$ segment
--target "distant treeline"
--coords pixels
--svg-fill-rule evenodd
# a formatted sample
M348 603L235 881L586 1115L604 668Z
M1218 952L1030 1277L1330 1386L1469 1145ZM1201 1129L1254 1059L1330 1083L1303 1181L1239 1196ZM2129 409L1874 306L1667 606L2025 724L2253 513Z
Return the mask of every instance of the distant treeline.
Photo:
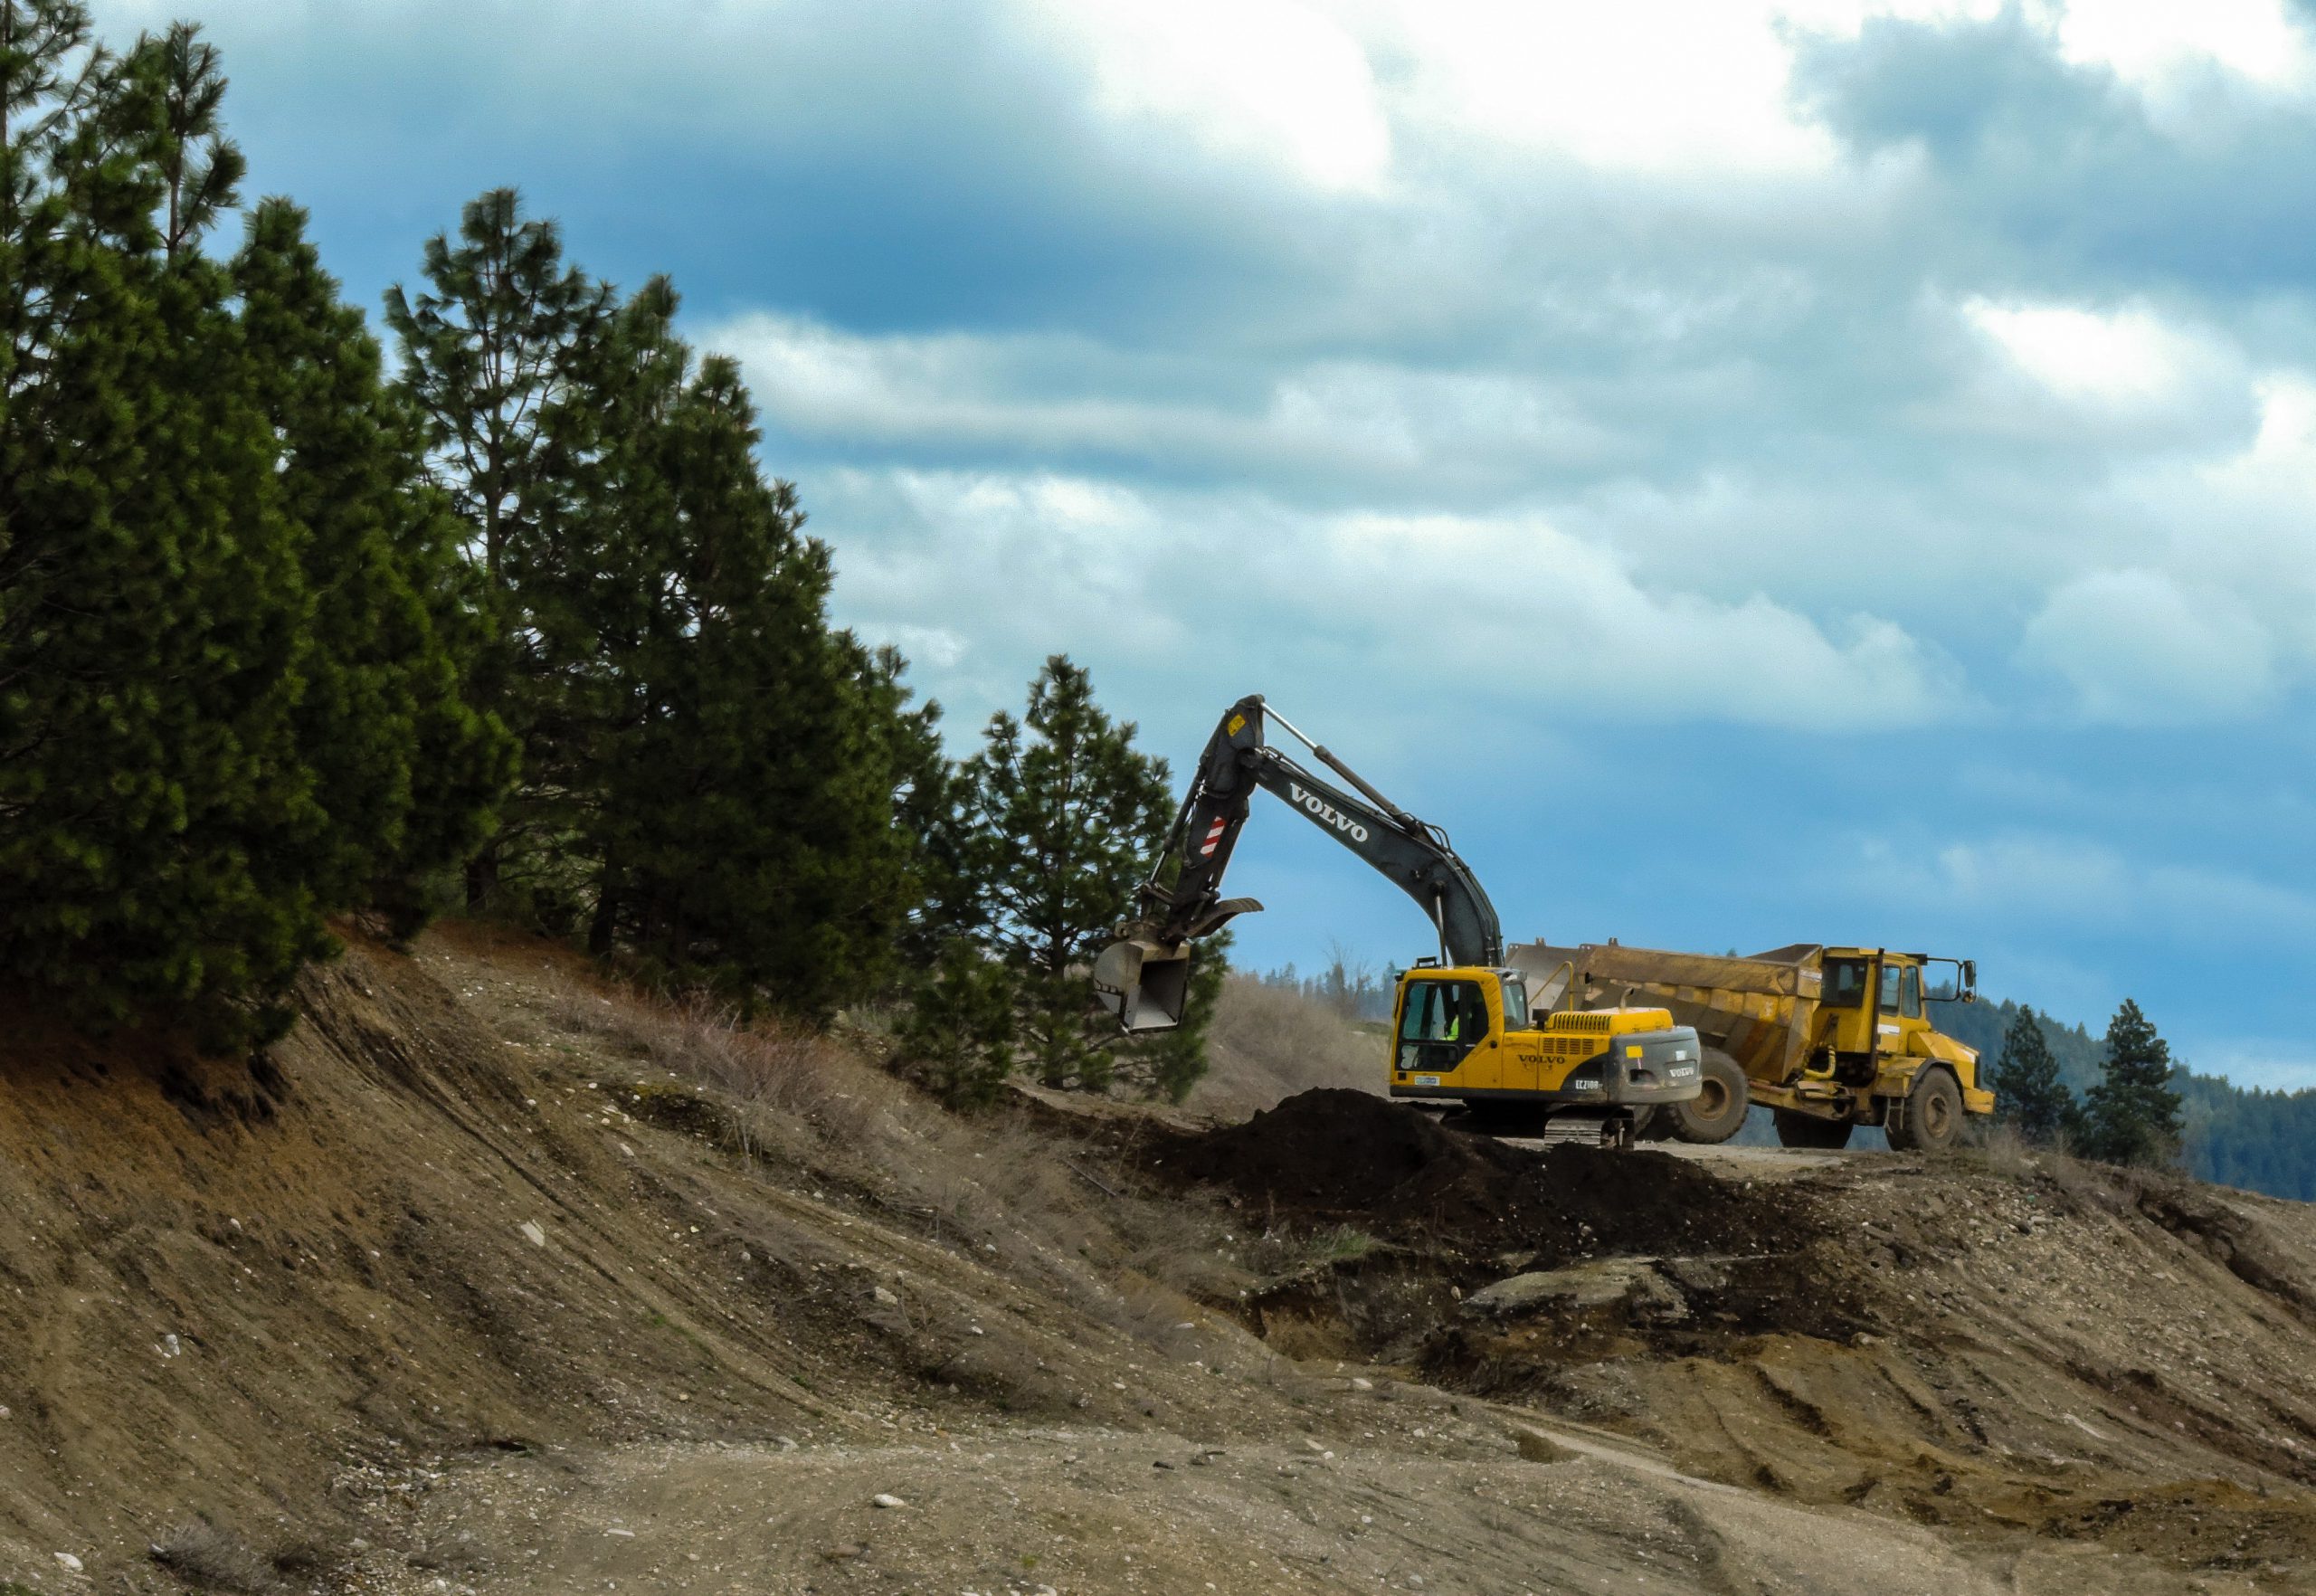
M322 266L299 209L280 197L241 210L244 160L223 130L223 62L189 23L108 49L79 0L0 0L0 978L40 991L87 1024L186 1027L217 1048L260 1044L289 1021L288 986L348 913L400 939L446 908L494 916L579 942L637 976L817 1021L852 1004L914 1009L899 1034L945 1092L982 1097L1020 1062L1053 1086L1102 1087L1120 1074L1179 1096L1204 1066L1196 1029L1126 1051L1095 1011L1084 970L1172 817L1167 770L1096 704L1085 670L1049 658L1021 714L993 717L970 759L945 755L934 705L913 703L902 658L831 623L831 553L809 535L794 488L762 469L755 412L737 366L679 337L675 287L658 277L626 293L567 261L557 228L497 188L418 249L416 279L386 296L387 350Z
M2316 1201L2316 1090L2284 1091L2246 1088L2179 1066L2172 1070L2169 1085L2181 1097L2181 1155L2186 1171L2200 1179L2296 1200ZM2019 1012L2018 1004L2008 1002L1939 1005L1934 1012L1939 1028L1980 1050L1983 1067L1992 1067ZM2066 1025L2037 1014L2039 1029L2058 1066L2060 1079L2075 1097L2083 1097L2101 1078L2104 1043L2081 1025Z

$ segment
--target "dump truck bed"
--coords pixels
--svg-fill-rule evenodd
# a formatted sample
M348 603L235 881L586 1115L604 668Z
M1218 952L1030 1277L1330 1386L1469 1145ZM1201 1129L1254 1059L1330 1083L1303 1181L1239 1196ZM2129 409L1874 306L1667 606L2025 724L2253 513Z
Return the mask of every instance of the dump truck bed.
M1644 1003L1670 1010L1676 1022L1692 1026L1705 1045L1729 1054L1752 1080L1783 1082L1803 1069L1815 1027L1823 980L1821 945L1796 945L1750 957L1679 953L1609 944L1559 947L1529 943L1511 948L1507 961L1528 980L1532 1005L1542 1010Z

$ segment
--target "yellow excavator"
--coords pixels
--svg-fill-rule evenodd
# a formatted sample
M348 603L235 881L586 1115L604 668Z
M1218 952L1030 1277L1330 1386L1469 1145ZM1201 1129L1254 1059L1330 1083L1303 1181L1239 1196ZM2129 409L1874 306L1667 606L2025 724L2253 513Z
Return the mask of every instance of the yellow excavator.
M1139 914L1098 956L1092 974L1097 994L1128 1033L1163 1031L1180 1024L1187 997L1192 944L1262 905L1250 898L1221 898L1220 885L1258 789L1271 793L1415 899L1434 925L1439 952L1402 973L1396 985L1387 1086L1391 1097L1462 1105L1486 1128L1615 1145L1629 1145L1637 1117L1661 1107L1676 1114L1699 1097L1702 1050L1696 1032L1660 1007L1622 1007L1531 1015L1524 975L1506 964L1499 920L1490 899L1441 830L1405 812L1254 694L1231 706L1210 737L1169 836L1139 894ZM1268 741L1273 727L1291 737L1349 789L1324 778Z

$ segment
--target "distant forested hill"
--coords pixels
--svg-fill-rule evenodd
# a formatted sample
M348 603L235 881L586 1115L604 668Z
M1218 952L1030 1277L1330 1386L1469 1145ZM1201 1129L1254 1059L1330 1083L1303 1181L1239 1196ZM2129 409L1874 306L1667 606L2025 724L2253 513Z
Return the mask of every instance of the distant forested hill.
M2316 1200L2316 1089L2287 1092L2238 1087L2226 1079L2180 1068L2172 1076L2173 1088L2182 1093L2186 1167L2197 1178L2300 1201ZM2008 1002L1939 1005L1936 1022L1947 1033L1980 1050L1989 1068L2000 1052L2002 1039L2017 1015L2017 1004ZM2038 1015L2045 1037L2068 1087L2078 1097L2099 1078L2103 1050L2102 1039L2081 1025L2066 1026Z

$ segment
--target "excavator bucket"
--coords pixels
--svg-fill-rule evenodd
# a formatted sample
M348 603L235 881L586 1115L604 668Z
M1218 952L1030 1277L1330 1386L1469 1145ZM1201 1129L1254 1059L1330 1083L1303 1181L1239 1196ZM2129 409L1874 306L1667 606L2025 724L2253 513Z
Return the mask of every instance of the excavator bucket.
M1187 943L1172 948L1147 937L1127 937L1108 945L1096 959L1091 977L1101 1002L1119 1020L1121 1029L1129 1033L1168 1031L1181 1025L1187 1000L1191 955Z

